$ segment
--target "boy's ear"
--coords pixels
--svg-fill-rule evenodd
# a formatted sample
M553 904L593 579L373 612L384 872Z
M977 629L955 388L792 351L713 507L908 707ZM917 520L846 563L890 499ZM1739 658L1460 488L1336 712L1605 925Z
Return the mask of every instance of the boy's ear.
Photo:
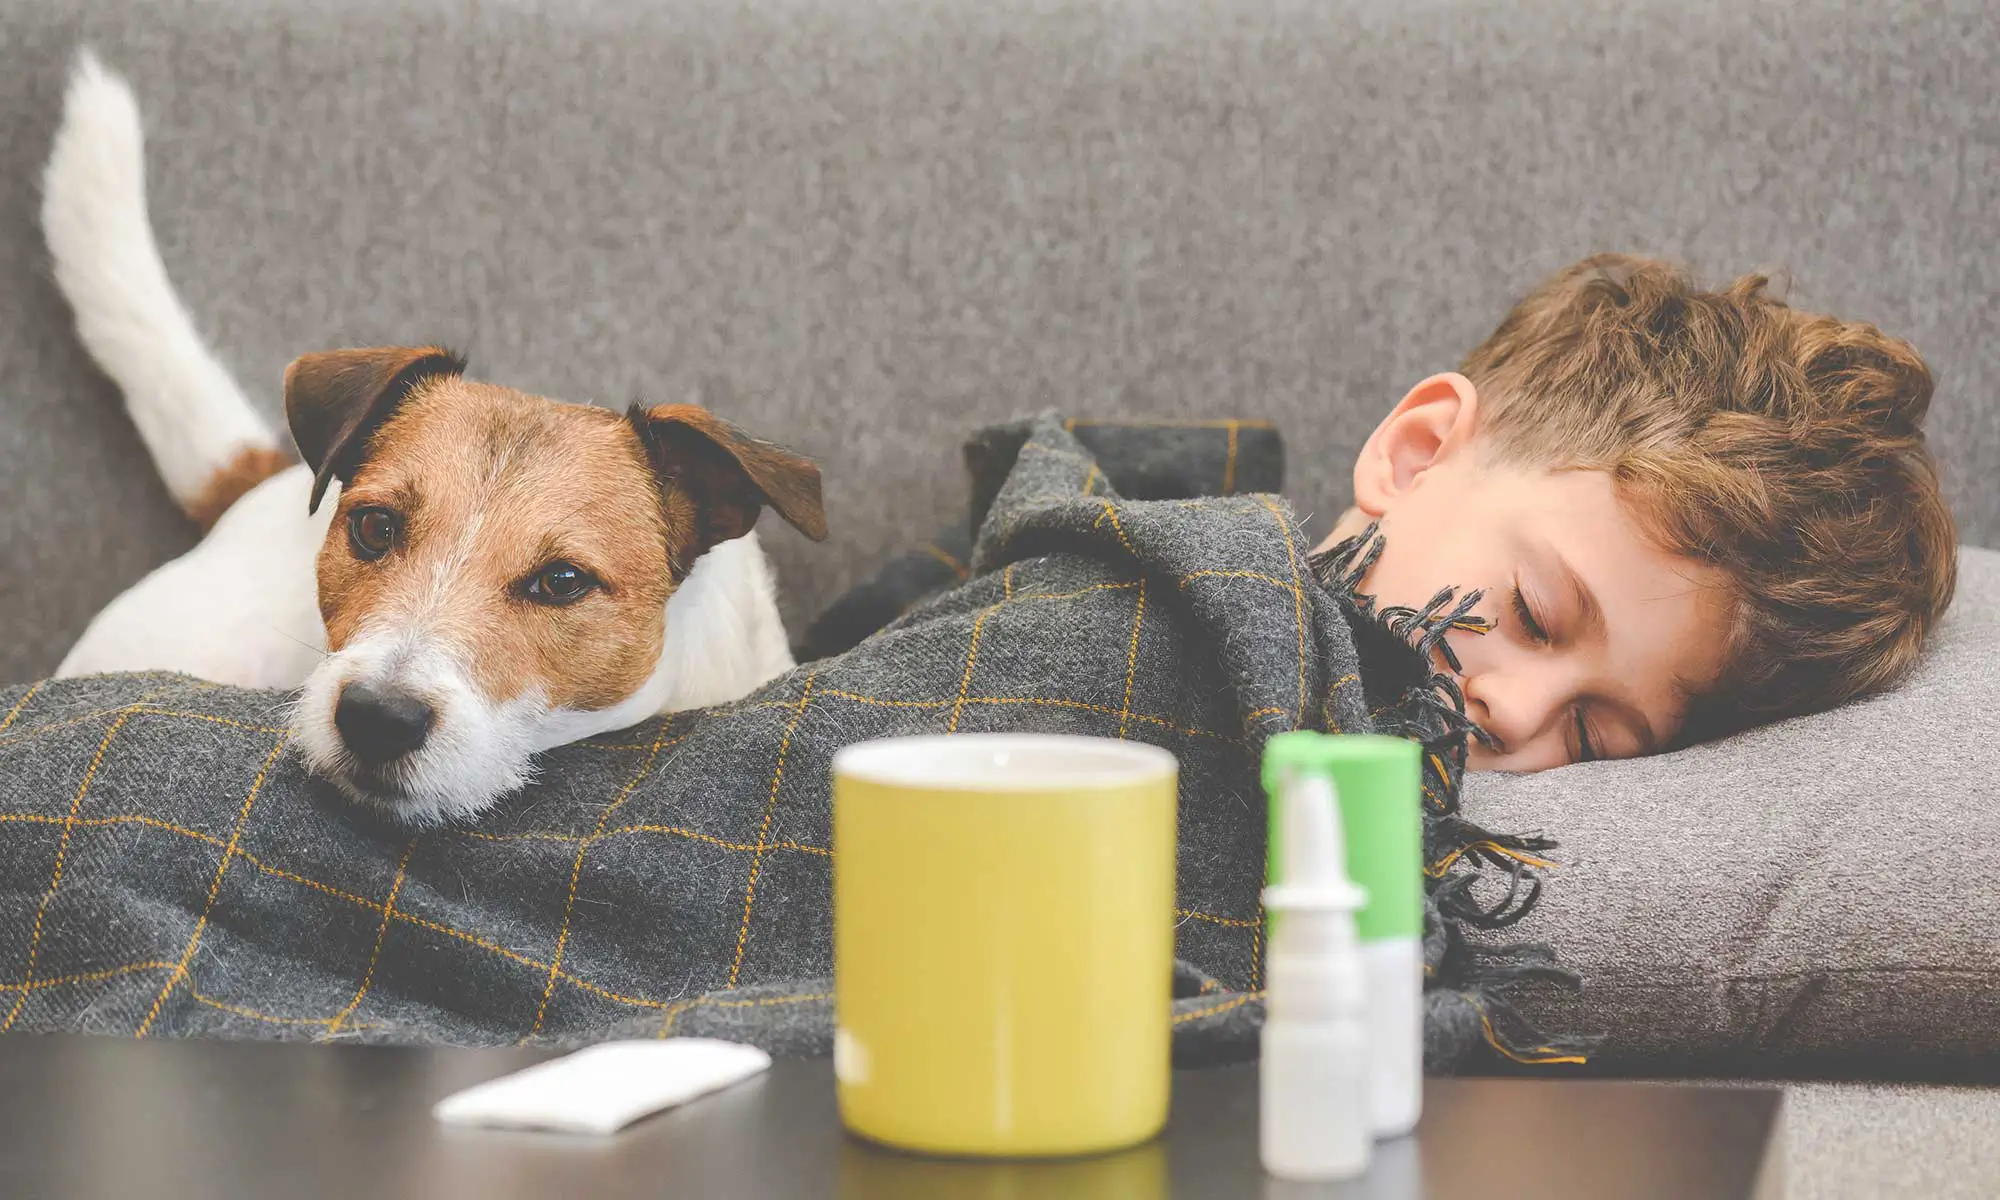
M1354 471L1355 506L1371 519L1379 519L1396 500L1412 488L1422 473L1468 444L1477 426L1479 399L1476 387L1462 374L1451 372L1431 376L1414 386L1373 432L1357 458Z

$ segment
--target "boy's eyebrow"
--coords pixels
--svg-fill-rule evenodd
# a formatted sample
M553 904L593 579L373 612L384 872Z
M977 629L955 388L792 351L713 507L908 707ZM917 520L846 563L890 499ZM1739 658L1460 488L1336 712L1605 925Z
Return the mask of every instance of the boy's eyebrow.
M1603 638L1606 634L1602 610L1592 592L1581 576L1560 552L1551 545L1549 552L1563 581L1571 593L1576 607L1577 617L1583 633Z
M1639 757L1649 756L1660 752L1663 743L1649 721L1642 712L1623 702L1613 700L1611 704L1638 737L1640 742Z

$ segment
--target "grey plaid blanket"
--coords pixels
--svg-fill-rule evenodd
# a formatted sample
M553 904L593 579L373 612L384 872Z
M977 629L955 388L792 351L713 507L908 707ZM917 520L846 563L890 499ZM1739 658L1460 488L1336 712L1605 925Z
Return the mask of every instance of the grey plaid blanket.
M1422 612L1376 612L1351 590L1370 548L1359 543L1316 563L1276 488L1281 459L1276 432L1245 421L1177 429L1042 419L986 433L968 445L975 509L967 525L893 563L813 628L801 667L740 702L662 719L548 754L539 782L473 826L412 833L349 806L306 775L285 742L285 696L217 687L177 676L115 676L0 691L0 1031L81 1030L115 1035L568 1043L639 1034L701 1034L754 1042L780 1053L826 1053L831 1040L829 757L845 744L888 734L1028 730L1145 739L1181 760L1176 1054L1185 1062L1253 1054L1258 1019L1264 809L1254 767L1264 740L1283 729L1381 730L1425 740L1430 895L1428 1053L1437 1070L1489 1048L1526 1061L1570 1058L1574 1043L1541 1038L1519 1022L1503 995L1521 977L1566 978L1539 947L1491 947L1466 932L1511 921L1536 895L1527 853L1547 843L1477 831L1457 818L1455 797L1467 725L1426 654L1471 604L1447 594ZM1473 879L1504 872L1507 898L1482 905Z

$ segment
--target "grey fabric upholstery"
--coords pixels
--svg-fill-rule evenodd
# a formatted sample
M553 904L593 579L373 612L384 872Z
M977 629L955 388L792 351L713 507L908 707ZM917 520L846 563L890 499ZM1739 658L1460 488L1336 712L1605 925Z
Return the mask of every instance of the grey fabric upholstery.
M1077 412L1164 416L1225 412L1276 419L1295 450L1291 495L1304 512L1330 513L1345 497L1344 465L1381 409L1423 373L1451 363L1541 274L1594 249L1652 250L1682 256L1712 276L1773 264L1796 272L1800 302L1879 322L1922 348L1941 380L1933 427L1967 541L2000 545L2000 343L1989 335L2000 245L1989 237L2000 91L1977 85L2000 52L2000 25L1977 0L1856 6L1835 0L1397 4L1396 0L0 0L0 680L50 668L97 606L152 565L190 544L114 399L69 336L33 214L65 59L87 37L138 86L153 133L150 164L163 251L199 319L242 378L276 410L276 380L290 356L310 347L427 338L455 340L480 373L517 386L620 404L635 394L667 399L718 373L740 400L731 414L758 431L827 458L833 543L770 539L798 622L896 545L912 515L955 510L961 496L954 448L984 420L1055 402ZM1686 906L1643 892L1605 915L1765 930L1720 968L1660 928L1627 931L1655 962L1727 970L1760 970L1810 909L1853 925L1868 913L1891 922L1856 948L1878 966L1935 943L1936 890L1902 923L1897 884L1932 890L1966 877L1933 855L1941 882L1811 849L1758 850L1782 832L1831 849L1868 829L1866 808L1839 809L1824 762L1887 777L1842 739L1903 702L1878 704L1826 722L1824 735L1792 728L1647 768L1595 768L1551 777L1550 788L1604 796L1693 794L1710 828L1705 863L1677 820L1675 844L1599 846L1561 824L1574 863L1556 888L1550 920L1592 873L1661 849L1689 869ZM2000 1191L1990 1094L1809 1090L1794 1105L1790 1135L1801 1195L1989 1194ZM1746 1046L1840 1049L1811 1003L1791 1022L1749 1019L1746 998L1711 989L1700 1011L1760 1031ZM1716 804L1739 784L1767 782L1786 764L1744 747L1801 754L1799 782L1774 796L1842 819L1831 829ZM1912 782L1981 784L1946 753L1868 742ZM1838 794L1944 825L1942 791L1863 790ZM1908 703L1949 723L1951 743L1990 749L1991 709ZM1776 873L1803 861L1836 899L1785 898ZM1933 1054L1904 1018L1863 1005L1856 1018ZM1652 1049L1686 1049L1687 1018L1666 1012ZM1774 902L1765 909L1729 895L1718 862ZM1725 771L1705 798L1680 776L1699 761ZM1969 859L1992 845L1991 823L1949 842ZM1551 792L1541 821L1585 805Z
M1596 1065L1615 1071L2000 1077L2000 893L1991 870L2000 824L1992 714L2000 700L2000 552L1967 550L1955 607L1911 681L1889 695L1658 758L1584 765L1531 776L1471 775L1463 799L1470 818L1507 831L1546 830L1562 842L1543 903L1509 935L1547 939L1585 979L1580 995L1554 994L1528 1010L1555 1027L1607 1035Z
M1788 1195L1809 1200L1884 1200L1888 1198L1920 1198L1924 1200L1988 1200L2000 1192L2000 1140L1992 1135L2000 1126L2000 1088L1814 1084L1789 1088L1784 1121Z
M1769 263L1795 269L1801 298L1913 337L1944 381L1935 423L1969 541L2000 542L2000 411L1981 400L2000 383L2000 344L1989 336L2000 244L1974 235L2000 182L2000 93L1972 86L2000 51L2000 30L1979 4L1703 3L1403 4L1385 0L849 0L504 0L357 0L344 4L0 0L0 476L8 492L0 580L0 679L46 671L96 607L188 541L115 402L71 338L36 229L37 186L69 53L84 38L133 79L147 113L156 220L170 269L226 359L275 413L280 370L293 354L330 345L444 339L469 352L477 375L574 400L680 397L711 373L732 382L742 424L827 458L830 545L771 538L795 623L881 558L912 514L954 510L963 494L956 445L975 426L1053 403L1078 414L1268 416L1293 447L1292 500L1324 520L1346 496L1345 463L1384 408L1421 375L1454 363L1537 277L1593 249L1661 250L1721 276Z

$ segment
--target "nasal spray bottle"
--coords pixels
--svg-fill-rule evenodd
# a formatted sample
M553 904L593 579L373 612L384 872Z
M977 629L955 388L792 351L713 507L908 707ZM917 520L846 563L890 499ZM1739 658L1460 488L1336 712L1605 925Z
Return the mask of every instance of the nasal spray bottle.
M1336 1178L1364 1171L1369 1140L1409 1133L1419 1120L1422 1090L1421 831L1419 746L1405 739L1296 732L1279 735L1267 745L1263 775L1270 806L1266 907L1269 912L1261 1126L1266 1170L1294 1178ZM1342 1050L1358 1028L1358 1048ZM1326 1065L1305 1069L1305 1060L1314 1056Z

